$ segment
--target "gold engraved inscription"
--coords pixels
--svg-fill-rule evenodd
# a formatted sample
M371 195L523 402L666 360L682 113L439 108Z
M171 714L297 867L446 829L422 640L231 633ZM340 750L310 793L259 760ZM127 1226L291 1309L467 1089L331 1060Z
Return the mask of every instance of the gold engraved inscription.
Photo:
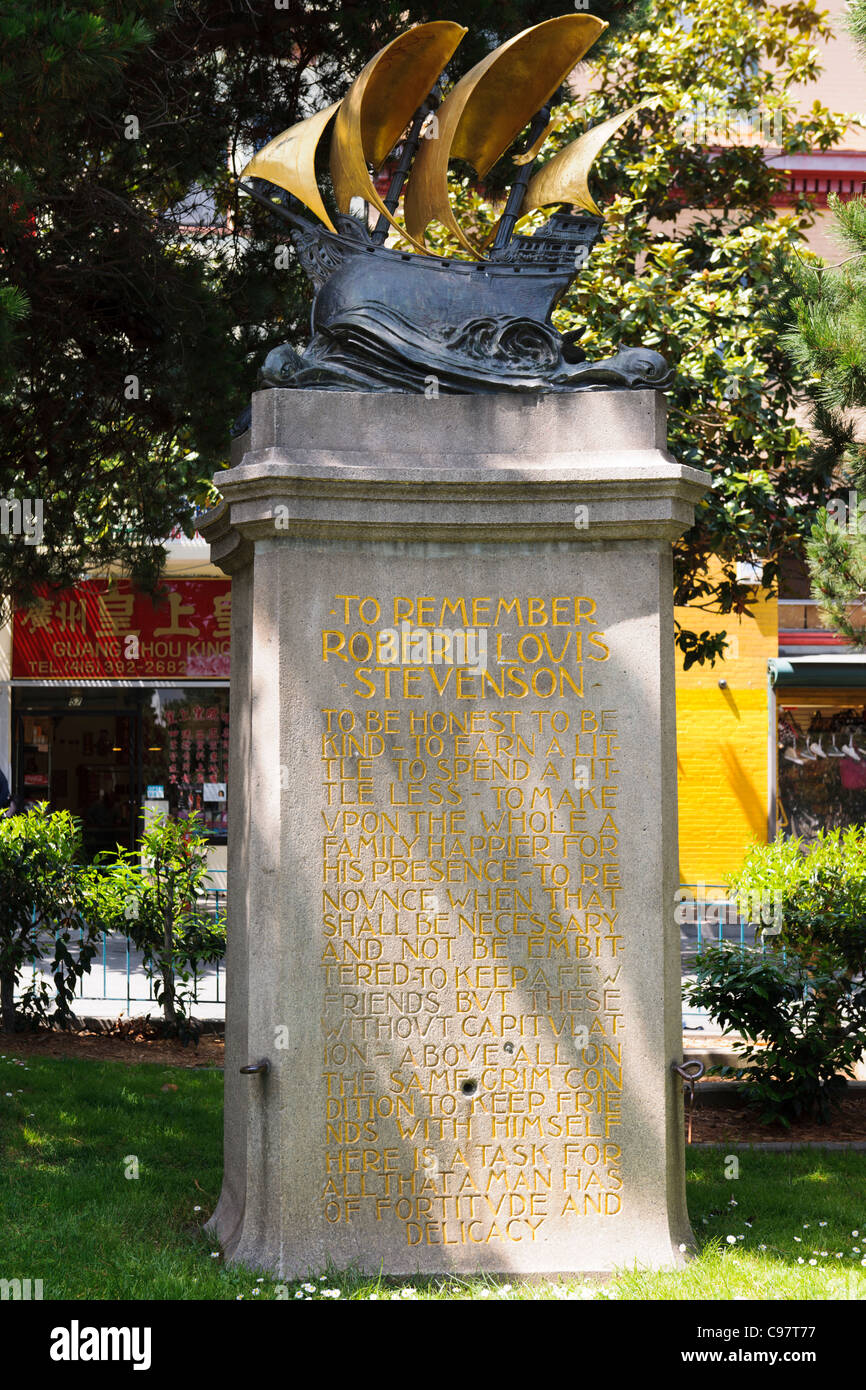
M619 925L621 883L618 823L620 732L616 708L587 694L604 688L593 665L611 656L593 599L586 595L394 596L339 594L321 631L321 662L336 677L334 705L321 710L321 931L323 1094L321 1207L327 1223L376 1221L396 1225L410 1247L543 1241L546 1227L617 1218L622 1200L620 1125L626 1024L620 978L625 941Z

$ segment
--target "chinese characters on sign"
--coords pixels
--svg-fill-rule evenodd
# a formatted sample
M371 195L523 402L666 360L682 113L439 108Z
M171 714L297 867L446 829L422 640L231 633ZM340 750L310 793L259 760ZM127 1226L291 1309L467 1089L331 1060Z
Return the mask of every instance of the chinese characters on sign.
M55 679L193 678L228 679L231 596L231 581L226 579L164 580L155 599L137 590L130 581L86 580L71 589L56 591L43 588L33 605L14 614L12 672L14 678Z

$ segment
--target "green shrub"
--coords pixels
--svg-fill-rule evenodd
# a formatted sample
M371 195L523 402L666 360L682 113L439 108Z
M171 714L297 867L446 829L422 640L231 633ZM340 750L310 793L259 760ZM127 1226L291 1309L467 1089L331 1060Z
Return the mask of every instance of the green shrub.
M742 914L754 924L763 949L751 951L732 946L707 949L696 959L697 979L685 992L690 1002L706 1009L726 1028L738 1031L745 1041L733 1045L744 1067L711 1069L717 1074L735 1075L746 1084L746 1097L758 1105L765 1121L815 1116L825 1122L866 1046L866 989L863 978L866 961L866 828L854 826L822 833L808 846L794 836L753 848L728 886Z
M820 833L814 842L805 846L798 837L780 838L768 845L752 848L739 872L730 880L730 888L746 913L766 935L776 934L780 942L817 966L841 971L852 978L866 973L866 827L855 826Z
M866 1033L866 987L834 972L813 969L792 952L751 950L732 945L708 948L697 957L697 980L685 990L691 1003L707 1009L723 1026L743 1036L732 1044L743 1066L711 1068L714 1074L735 1077L745 1084L746 1099L759 1108L763 1122L780 1121L787 1125L793 1120L810 1117L826 1122L841 1096L863 1050Z
M127 933L143 956L144 968L153 985L156 1001L161 1005L167 1029L185 1038L198 1033L189 1016L190 979L201 965L221 958L225 949L224 923L213 920L198 902L209 886L207 871L207 840L202 836L200 820L194 815L182 822L160 815L147 822L139 849L100 854L88 875L89 913L104 931Z
M54 985L54 1019L65 1025L73 1018L71 1004L78 979L88 970L98 943L98 934L85 923L83 870L80 865L82 842L80 822L67 811L51 813L43 803L23 814L0 818L0 994L3 1028L13 1030L19 1014L48 1018L52 996L48 984L40 976L25 990L16 1007L14 993L21 970L44 949L46 935L53 935L51 971ZM72 954L73 935L81 937L77 957Z

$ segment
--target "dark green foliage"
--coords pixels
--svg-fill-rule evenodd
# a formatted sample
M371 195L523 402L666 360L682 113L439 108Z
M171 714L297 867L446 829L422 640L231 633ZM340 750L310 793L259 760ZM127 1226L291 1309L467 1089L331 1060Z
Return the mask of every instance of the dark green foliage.
M775 303L785 289L787 272L778 264L781 247L791 256L814 218L807 199L783 213L774 204L785 188L784 161L768 162L760 145L733 138L720 150L682 117L691 110L772 113L787 153L833 148L845 125L817 101L806 112L793 84L818 77L814 44L826 31L820 5L757 6L732 0L710 6L691 0L655 0L652 22L639 32L616 36L600 62L597 109L561 135L563 139L599 118L651 97L658 103L616 134L597 164L607 222L606 237L565 301L561 327L589 326L581 344L594 357L606 343L646 344L667 356L678 372L669 397L669 447L678 461L710 472L713 486L696 509L695 523L675 546L675 603L693 609L676 634L685 667L716 661L727 635L699 628L700 610L730 616L733 630L750 612L755 593L737 580L737 561L762 561L764 586L775 586L780 557L800 549L804 514L814 513L826 497L826 469L810 455L809 440L794 416L808 374L785 357L774 320Z
M708 1007L719 1021L768 1046L744 1048L743 1056L754 1061L755 1069L744 1074L754 1101L762 1106L764 1117L788 1119L814 1112L826 1119L827 1107L844 1090L845 1079L866 1045L866 829L855 826L822 833L808 846L795 837L781 837L768 845L755 845L728 886L742 913L754 921L768 948L766 954L714 949L698 959L698 983L690 997Z
M859 603L866 588L866 546L859 530L851 532L822 510L812 527L806 550L814 597L817 601L823 622L836 631L855 647L866 648L866 627L857 619L855 606ZM852 490L859 496L864 496L858 479L862 474L859 468L850 465L844 472L840 490ZM859 453L860 449L849 452L849 465Z
M744 1066L711 1068L713 1074L735 1077L745 1084L746 1098L760 1110L761 1121L788 1124L801 1118L816 1118L826 1123L863 1051L866 1034L866 986L828 968L810 968L793 952L769 951L765 954L731 945L706 949L696 960L697 978L685 991L691 1004L708 1010L724 1027L743 1035L733 1045Z
M687 672L695 663L704 664L707 660L713 666L717 658L723 658L727 647L727 636L726 632L714 633L707 630L698 633L679 627L677 634L677 644L682 654L683 668ZM704 587L704 592L709 595L712 591L712 587L708 582Z
M42 803L24 814L0 818L0 998L3 1028L13 1030L19 1016L47 1018L51 1010L51 990L40 976L26 989L16 1005L13 992L22 973L46 948L51 956L51 973L54 984L54 1019L65 1025L71 1020L75 985L88 968L97 948L97 936L84 921L84 894L80 866L82 846L80 822L67 812L52 812Z

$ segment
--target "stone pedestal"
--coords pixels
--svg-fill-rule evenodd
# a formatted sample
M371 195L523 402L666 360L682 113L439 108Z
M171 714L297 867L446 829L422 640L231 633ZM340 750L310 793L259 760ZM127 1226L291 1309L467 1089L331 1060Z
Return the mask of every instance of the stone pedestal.
M691 1241L685 1202L681 1083L670 1067L682 1059L679 944L672 911L678 870L671 542L688 525L708 479L666 454L665 399L648 392L603 391L536 398L407 396L270 390L253 396L252 428L218 482L225 500L204 526L215 562L233 576L225 1180L212 1225L230 1258L294 1277L331 1266L400 1273L497 1271L508 1275L676 1266ZM239 1068L265 1060L269 1071L243 1075Z

